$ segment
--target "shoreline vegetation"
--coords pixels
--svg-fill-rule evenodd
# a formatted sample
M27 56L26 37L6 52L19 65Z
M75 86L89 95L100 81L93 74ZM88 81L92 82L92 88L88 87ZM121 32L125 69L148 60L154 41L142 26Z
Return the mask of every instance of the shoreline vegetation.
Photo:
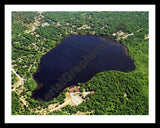
M71 115L76 113L94 115L148 115L148 46L149 48L148 42L149 38L148 33L148 12L48 12L12 12L12 62L13 68L24 80L24 84L12 91L12 115L41 115L43 109L47 110L46 115ZM128 51L126 50L127 53L135 63L136 69L134 72L124 73L117 71L113 71L101 72L97 74L90 80L84 83L79 83L75 86L79 86L81 90L89 91L93 91L96 93L87 95L82 103L76 106L72 106L68 105L60 110L50 112L47 107L52 104L63 104L68 89L66 89L56 98L49 102L39 102L31 98L31 93L36 88L36 84L31 75L36 72L40 62L40 58L49 51L59 44L55 42L60 42L67 36L73 35L75 34L89 34L99 36L104 36L108 35L108 37L118 41L127 47ZM34 30L30 26L35 26L34 31L25 31L28 30ZM13 80L16 80L15 75L13 75ZM74 85L69 88L75 87Z

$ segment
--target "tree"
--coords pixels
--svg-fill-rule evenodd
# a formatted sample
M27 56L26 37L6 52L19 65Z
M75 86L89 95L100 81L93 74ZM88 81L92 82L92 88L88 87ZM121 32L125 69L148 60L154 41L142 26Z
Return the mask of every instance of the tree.
M64 111L66 111L70 113L71 114L75 114L77 112L75 108L74 107L70 105L67 105L61 109Z
M18 97L15 92L12 91L12 105L11 103L12 107L12 115L14 115L18 114L19 111L21 107L19 101Z
M31 91L35 90L35 89L37 86L36 82L32 79L31 80L27 80L25 84L25 87L29 89Z

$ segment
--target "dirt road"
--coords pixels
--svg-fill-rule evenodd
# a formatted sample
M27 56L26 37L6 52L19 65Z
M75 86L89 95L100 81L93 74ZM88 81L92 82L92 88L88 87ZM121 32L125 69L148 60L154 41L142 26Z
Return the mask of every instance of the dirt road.
M21 78L19 74L17 74L13 68L11 68L11 72L12 70L14 74L18 77L18 81L15 88L12 89L12 91L15 91L15 89L24 83L24 79L22 77Z

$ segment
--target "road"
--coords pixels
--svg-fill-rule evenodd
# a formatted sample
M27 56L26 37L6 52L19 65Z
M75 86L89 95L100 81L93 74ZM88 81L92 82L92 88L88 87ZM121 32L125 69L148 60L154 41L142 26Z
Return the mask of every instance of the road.
M38 14L39 12L39 16L35 16L34 19L35 19L34 23L31 24L31 28L33 28L31 30L27 30L26 33L30 33L36 30L36 27L40 26L40 21L39 20L43 17L44 17L41 13L45 12L43 11L39 11Z
M20 83L19 81L16 87L11 90L14 91L15 91L15 89L24 83L24 79L22 77L21 78L19 74L17 74L13 68L11 68L11 72L12 70L16 76L17 76L20 81Z
M69 99L62 104L55 108L50 109L49 111L51 112L57 110L59 110L65 106L71 103L71 101L76 105L80 104L83 100L81 100L76 96L73 95L77 93L72 93L74 92L70 93L71 99Z

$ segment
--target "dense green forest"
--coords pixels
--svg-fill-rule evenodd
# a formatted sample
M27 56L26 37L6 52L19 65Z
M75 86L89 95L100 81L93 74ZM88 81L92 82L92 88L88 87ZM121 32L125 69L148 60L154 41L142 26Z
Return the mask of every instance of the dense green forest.
M35 111L48 108L47 107L52 104L63 104L66 96L67 88L56 98L53 98L53 100L48 102L39 102L31 98L32 91L36 88L36 84L32 77L33 74L37 69L41 56L54 47L66 36L74 34L92 34L104 36L108 36L113 39L118 40L127 46L129 52L129 56L133 59L136 66L136 70L128 73L117 71L105 71L97 74L87 82L76 85L80 87L80 90L92 91L96 92L93 94L89 94L85 97L83 97L84 101L80 104L76 106L67 105L60 110L50 112L47 109L47 115L66 115L75 114L79 111L91 115L148 115L149 108L148 96L149 92L148 73L148 47L149 49L148 30L148 12L72 12L68 12L12 12L12 64L13 68L23 79L22 84L17 86L18 87L13 86L14 90L12 90L12 114L16 115L20 115L41 114ZM12 85L14 85L18 79L12 71Z

